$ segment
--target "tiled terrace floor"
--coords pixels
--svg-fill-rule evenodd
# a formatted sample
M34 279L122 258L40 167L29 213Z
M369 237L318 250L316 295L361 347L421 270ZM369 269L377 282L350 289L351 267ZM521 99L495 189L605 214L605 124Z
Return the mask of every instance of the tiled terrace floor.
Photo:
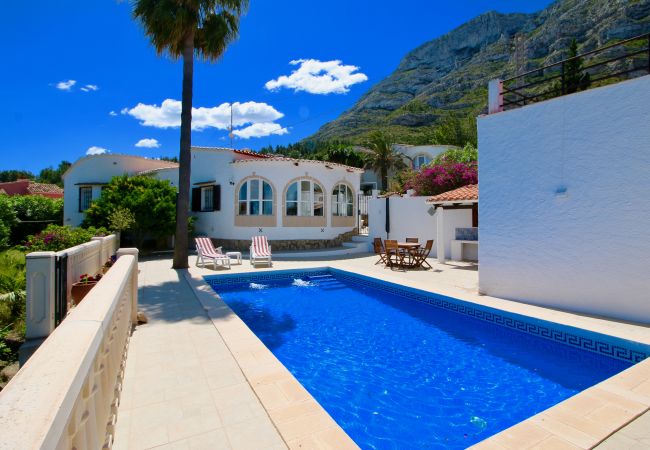
M247 261L228 270L192 267L185 273L172 270L170 259L155 259L140 263L140 308L149 316L149 324L138 326L131 339L116 433L115 449L178 448L232 449L313 448L354 448L354 444L286 370L228 308L215 298L209 288L201 283L200 276L210 274L331 266L523 314L634 340L650 343L649 328L578 315L477 295L478 275L475 265L462 263L442 265L432 260L433 270L400 272L374 265L374 255L329 261L275 261L273 269L252 269ZM527 422L520 432L495 441L487 441L482 448L534 448L590 448L581 431L568 418L564 424L546 429ZM650 414L646 413L601 444L604 448L648 448ZM650 407L650 367L647 363L630 378L640 390L634 394L637 417ZM629 395L608 395L599 400L610 402L622 401ZM535 433L526 435L525 431L531 427ZM601 435L603 427L595 427Z

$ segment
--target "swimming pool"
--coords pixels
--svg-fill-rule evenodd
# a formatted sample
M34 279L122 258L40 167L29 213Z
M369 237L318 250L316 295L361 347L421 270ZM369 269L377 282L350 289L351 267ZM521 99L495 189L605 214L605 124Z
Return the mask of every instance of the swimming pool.
M537 413L615 374L647 356L645 350L628 342L592 333L578 334L568 327L550 327L549 323L502 312L433 294L331 269L298 272L269 272L247 275L205 277L217 293L309 391L361 448L465 448Z

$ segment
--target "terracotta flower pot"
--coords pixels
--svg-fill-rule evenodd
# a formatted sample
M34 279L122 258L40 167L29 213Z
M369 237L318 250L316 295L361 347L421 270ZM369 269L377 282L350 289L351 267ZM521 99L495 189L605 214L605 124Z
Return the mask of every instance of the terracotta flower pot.
M71 290L71 294L74 305L78 305L88 293L97 283L96 281L90 281L88 282L78 282L73 284Z

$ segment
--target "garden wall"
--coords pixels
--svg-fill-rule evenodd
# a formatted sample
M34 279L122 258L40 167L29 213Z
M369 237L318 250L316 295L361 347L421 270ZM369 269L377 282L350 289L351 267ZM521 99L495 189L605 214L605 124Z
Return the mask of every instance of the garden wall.
M437 233L437 223L434 206L426 204L427 197L390 197L390 233L386 233L385 229L386 217L386 198L369 198L369 238L381 237L383 239L395 239L402 242L407 237L417 237L422 244L430 239L436 239ZM445 258L451 258L451 242L455 237L455 228L460 227L472 227L472 214L471 209L465 210L444 210L444 226ZM434 244L430 257L437 257L436 245Z
M570 310L650 324L650 276L650 243L647 230L650 216L650 75L635 79L479 118L480 242L479 289L485 294Z

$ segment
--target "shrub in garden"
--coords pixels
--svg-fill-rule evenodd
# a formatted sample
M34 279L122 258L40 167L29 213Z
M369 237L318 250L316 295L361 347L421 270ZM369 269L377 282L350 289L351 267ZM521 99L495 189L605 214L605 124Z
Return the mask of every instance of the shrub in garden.
M43 231L35 235L30 235L25 243L26 251L30 252L39 251L58 251L90 241L92 237L99 236L105 236L109 234L108 229L91 227L85 228L75 228L68 226L52 225L48 225Z
M452 148L440 154L436 157L431 165L447 163L469 163L478 161L478 150L473 145L468 143L462 148Z
M9 197L9 203L15 214L18 222L12 227L11 240L13 244L18 244L24 241L28 235L36 234L43 230L50 223L61 225L63 218L63 198L56 199L35 195L17 195Z
M417 196L424 196L435 195L467 185L478 183L478 174L477 165L474 161L467 163L447 163L437 164L424 168L405 184L405 189L414 189Z
M159 180L148 176L135 176L131 177L125 175L112 178L111 182L104 188L100 198L92 203L91 207L86 212L85 225L110 227L119 214L119 222L128 224L127 231L131 232L138 248L142 248L145 237L149 236L157 238L167 237L175 233L176 203L176 191L168 181ZM128 210L131 215L116 212L121 210Z
M0 193L0 249L10 245L10 240L11 230L17 222L15 212L11 206L10 197Z

